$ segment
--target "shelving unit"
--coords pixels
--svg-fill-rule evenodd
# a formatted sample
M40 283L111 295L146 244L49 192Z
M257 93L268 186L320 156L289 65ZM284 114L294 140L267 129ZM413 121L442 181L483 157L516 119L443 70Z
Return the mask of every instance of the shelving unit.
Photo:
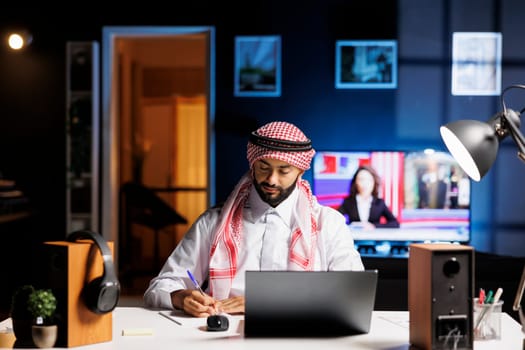
M66 225L67 233L82 229L98 232L99 228L99 101L99 43L93 41L83 42L67 42L66 47L66 168L67 183L66 196Z

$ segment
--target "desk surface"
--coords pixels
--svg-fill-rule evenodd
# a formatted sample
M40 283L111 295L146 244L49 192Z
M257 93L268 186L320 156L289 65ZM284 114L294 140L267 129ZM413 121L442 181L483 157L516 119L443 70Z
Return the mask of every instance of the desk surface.
M168 318L162 315L156 310L150 310L138 307L117 307L113 313L113 341L78 347L83 350L96 349L124 349L128 350L141 349L174 349L209 350L210 348L234 350L238 349L261 350L284 348L290 350L299 349L303 350L334 349L393 349L398 350L409 349L409 313L405 311L374 311L371 328L369 334L340 337L326 338L243 338L243 316L231 316L229 330L225 332L209 332L205 330L206 319L200 319L185 317ZM522 349L523 336L520 325L507 314L503 314L502 325L502 341L475 341L474 350L493 349ZM123 335L124 332L131 333L141 333L144 335ZM168 316L171 311L164 311Z

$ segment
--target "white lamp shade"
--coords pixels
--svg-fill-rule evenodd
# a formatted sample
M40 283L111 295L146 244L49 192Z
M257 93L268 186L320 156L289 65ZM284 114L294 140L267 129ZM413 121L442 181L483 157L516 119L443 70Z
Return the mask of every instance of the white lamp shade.
M478 182L489 170L496 158L499 145L499 140L493 127L487 123L474 120L460 120L452 122L440 127L441 136L445 144L449 151L469 177Z

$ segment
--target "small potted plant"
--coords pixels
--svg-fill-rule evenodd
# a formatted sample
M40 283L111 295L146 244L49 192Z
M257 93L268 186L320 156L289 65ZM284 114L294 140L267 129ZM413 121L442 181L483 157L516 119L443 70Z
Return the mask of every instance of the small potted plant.
M34 321L32 328L32 337L34 344L40 348L46 348L53 347L57 338L57 326L54 318L57 305L57 300L53 293L50 289L36 289L30 295L28 301L28 309L31 313Z

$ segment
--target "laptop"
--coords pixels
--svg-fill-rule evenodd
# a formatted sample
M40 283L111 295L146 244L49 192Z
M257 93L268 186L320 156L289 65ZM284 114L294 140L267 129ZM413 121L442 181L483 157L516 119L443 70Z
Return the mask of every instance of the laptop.
M378 270L363 270L361 271L314 271L310 272L292 271L246 271L245 310L244 333L246 337L282 336L291 337L317 337L360 334L369 333L372 313L374 307L378 276Z

